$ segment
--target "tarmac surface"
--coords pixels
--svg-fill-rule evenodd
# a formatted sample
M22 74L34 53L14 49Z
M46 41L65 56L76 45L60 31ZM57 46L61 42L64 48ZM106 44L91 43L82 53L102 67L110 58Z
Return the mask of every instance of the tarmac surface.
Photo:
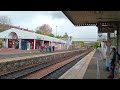
M99 51L100 50L96 50L95 54L94 54L92 59L91 62L90 62L85 74L83 78L84 79L109 79L107 78L109 75L109 71L106 71L105 69L106 67L105 66L106 60L103 60L101 55Z

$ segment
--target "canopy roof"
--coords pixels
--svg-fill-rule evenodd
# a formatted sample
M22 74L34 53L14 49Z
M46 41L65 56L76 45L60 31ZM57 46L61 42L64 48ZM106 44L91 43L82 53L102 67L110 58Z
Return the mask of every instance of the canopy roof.
M113 22L120 21L120 11L63 11L63 12L72 23L76 26L86 26L95 25L99 22Z

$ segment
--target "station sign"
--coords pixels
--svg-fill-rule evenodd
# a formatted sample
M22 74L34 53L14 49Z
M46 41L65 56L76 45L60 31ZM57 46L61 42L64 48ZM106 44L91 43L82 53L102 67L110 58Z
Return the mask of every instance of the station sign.
M114 27L111 27L113 26L108 23L99 23L98 28L98 33L114 33L115 30Z
M99 33L114 33L114 28L107 26L101 26L103 27L99 27L98 32Z

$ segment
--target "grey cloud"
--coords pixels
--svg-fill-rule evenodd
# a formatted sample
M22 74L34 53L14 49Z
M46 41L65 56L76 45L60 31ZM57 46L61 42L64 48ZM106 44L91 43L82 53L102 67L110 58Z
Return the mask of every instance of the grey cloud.
M52 11L54 12L50 12L53 19L67 19L65 15L60 11Z
M37 28L36 23L34 25L34 22L37 22L33 20L37 20L33 18L39 17L37 18L42 18L43 21L44 22L43 18L46 18L47 16L51 18L49 19L53 18L52 19L54 22L55 23L51 22L53 25L54 23L53 27L57 24L58 24L57 32L58 36L59 34L61 35L65 34L63 33L66 32L76 38L96 38L97 36L97 28L93 27L78 27L80 28L74 27L74 26L66 16L60 11L8 11L4 12L0 11L0 15L10 16L11 20L13 23L15 25L31 29L34 29L36 26ZM60 24L57 22L60 22L59 18L60 19L65 19L61 22L64 24ZM56 27L53 32L55 35L56 33ZM41 23L41 19L39 24L40 25ZM46 17L43 17L44 15Z
M66 16L60 11L3 11L5 12L0 11L0 15L11 15L9 16L13 15L11 16L17 16L15 15L20 16L20 15L29 16L27 15L34 16L36 14L37 15L41 15L50 16L54 19L66 19Z

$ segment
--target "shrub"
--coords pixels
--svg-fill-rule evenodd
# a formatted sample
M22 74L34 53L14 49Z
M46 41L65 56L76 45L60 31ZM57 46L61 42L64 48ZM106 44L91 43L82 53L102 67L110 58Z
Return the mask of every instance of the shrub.
M2 45L2 40L0 40L0 45Z

